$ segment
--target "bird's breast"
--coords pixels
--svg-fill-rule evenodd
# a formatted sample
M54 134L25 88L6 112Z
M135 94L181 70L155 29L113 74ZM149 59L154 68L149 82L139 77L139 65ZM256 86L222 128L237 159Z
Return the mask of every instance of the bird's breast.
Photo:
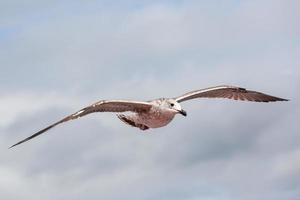
M138 115L138 121L143 124L151 128L158 128L167 125L174 117L175 115L176 114L171 112L158 110L152 110L147 113L142 113Z

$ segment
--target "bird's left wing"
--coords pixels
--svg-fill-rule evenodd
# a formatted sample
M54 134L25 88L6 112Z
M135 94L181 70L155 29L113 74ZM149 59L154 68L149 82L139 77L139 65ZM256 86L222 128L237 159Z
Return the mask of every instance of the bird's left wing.
M123 100L102 100L80 110L72 114L53 124L47 127L28 137L11 146L10 148L11 148L27 141L41 134L58 125L59 124L84 116L91 113L98 112L124 112L128 111L135 112L146 112L150 110L152 106L152 104L147 102L131 101Z
M283 101L287 101L287 99L285 99L273 96L259 92L255 91L248 90L244 88L233 86L222 85L220 86L212 87L204 89L193 91L180 96L174 99L179 102L190 100L196 98L225 98L237 100L261 102L266 102Z

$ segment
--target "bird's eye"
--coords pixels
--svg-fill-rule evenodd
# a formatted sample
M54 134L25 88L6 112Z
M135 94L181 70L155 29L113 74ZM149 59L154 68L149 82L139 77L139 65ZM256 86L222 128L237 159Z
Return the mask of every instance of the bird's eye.
M174 105L174 103L169 104L173 107Z

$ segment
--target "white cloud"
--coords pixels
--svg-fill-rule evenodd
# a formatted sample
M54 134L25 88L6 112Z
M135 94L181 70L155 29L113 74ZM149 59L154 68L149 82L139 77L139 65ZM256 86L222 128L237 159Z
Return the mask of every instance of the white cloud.
M70 97L65 97L61 95L52 93L48 94L35 93L29 92L24 92L20 93L10 94L5 94L1 96L0 101L0 115L1 119L0 126L4 127L9 125L19 118L19 116L26 115L40 111L46 108L57 106L68 107L74 107L74 105L78 105L78 100L74 102L74 100Z

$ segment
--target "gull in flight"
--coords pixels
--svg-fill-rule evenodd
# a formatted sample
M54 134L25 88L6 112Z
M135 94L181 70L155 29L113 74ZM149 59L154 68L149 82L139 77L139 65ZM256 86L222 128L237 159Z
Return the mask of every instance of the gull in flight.
M194 91L187 93L175 98L161 98L149 101L140 101L118 100L101 100L74 113L49 126L26 138L11 146L10 148L25 142L37 136L62 123L82 117L91 113L100 112L113 112L118 113L117 116L120 120L129 125L144 130L151 128L157 128L165 126L170 123L176 114L181 114L187 117L187 113L182 108L180 104L181 102L197 98L223 98L246 101L263 102L288 101L289 100L250 90L240 87L223 85ZM132 112L128 114L119 114L124 112Z

